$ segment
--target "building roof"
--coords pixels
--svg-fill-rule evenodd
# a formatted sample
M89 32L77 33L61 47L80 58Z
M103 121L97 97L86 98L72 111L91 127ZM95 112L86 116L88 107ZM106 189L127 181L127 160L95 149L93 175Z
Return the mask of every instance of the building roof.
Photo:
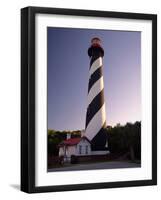
M85 139L90 143L89 139L87 137L83 136L84 137L76 138L72 138L65 140L58 145L61 146L71 146L76 145L84 138Z

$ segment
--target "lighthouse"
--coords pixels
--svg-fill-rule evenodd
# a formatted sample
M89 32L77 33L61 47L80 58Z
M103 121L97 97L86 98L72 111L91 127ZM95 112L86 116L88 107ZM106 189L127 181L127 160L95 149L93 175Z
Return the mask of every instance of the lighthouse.
M90 157L90 160L94 160L99 157L105 159L110 152L108 149L108 144L107 131L105 131L106 125L106 116L105 107L104 92L103 69L103 62L104 50L101 45L101 40L96 37L91 40L91 44L88 50L88 55L90 59L89 76L88 90L87 101L87 108L86 115L85 130L81 131L81 138L68 138L59 145L59 156L64 156L65 160L63 161L70 161L72 155L78 156L78 158L85 156L85 158Z
M91 44L88 50L88 55L90 59L89 76L88 90L87 101L86 124L85 122L85 135L91 142L91 150L96 152L97 151L106 151L107 149L108 144L107 140L107 136L105 132L106 122L105 100L104 99L104 90L103 69L103 63L104 49L102 48L101 41L99 38L96 37L91 40Z

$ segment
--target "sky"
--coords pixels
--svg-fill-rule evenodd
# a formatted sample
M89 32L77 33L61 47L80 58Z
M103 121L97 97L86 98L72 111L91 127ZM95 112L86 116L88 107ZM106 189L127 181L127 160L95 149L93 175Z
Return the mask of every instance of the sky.
M48 27L47 29L47 65L48 75L47 79L48 83L48 101L48 129L61 130L81 130L85 128L87 101L89 73L89 64L90 60L88 56L87 51L90 46L90 42L93 37L99 37L102 42L102 46L105 52L103 59L104 91L105 95L106 115L106 124L113 126L119 123L123 125L129 122L141 121L141 32L120 31L87 29L62 28Z

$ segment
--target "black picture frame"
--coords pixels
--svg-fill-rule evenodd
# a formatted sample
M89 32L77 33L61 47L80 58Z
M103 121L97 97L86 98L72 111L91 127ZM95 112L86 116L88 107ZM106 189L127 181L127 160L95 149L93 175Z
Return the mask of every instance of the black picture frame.
M104 11L86 10L67 9L57 8L33 7L27 7L21 9L21 190L28 193L47 192L53 192L75 190L97 189L108 188L125 187L138 186L157 185L157 15L152 14L129 13ZM116 182L81 184L72 185L50 186L46 186L36 187L35 184L35 117L35 15L39 13L44 14L56 14L65 15L82 16L99 17L118 18L127 19L150 20L152 21L152 179L150 180L126 181L122 182Z

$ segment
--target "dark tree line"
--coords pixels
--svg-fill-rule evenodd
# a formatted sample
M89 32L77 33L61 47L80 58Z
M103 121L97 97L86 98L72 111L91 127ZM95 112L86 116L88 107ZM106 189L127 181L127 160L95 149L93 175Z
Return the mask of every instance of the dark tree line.
M114 127L107 127L106 131L108 139L108 143L109 149L112 154L121 155L125 155L127 154L131 160L136 160L134 159L140 160L141 158L141 122L135 122L134 124L130 123L125 124L127 125L122 126L119 124ZM62 131L48 130L48 155L51 156L57 156L59 152L59 150L58 146L61 142L67 138L67 134L70 133L72 138L77 137L81 137L81 132L80 130L74 131Z
M140 160L141 158L141 122L135 122L134 124L130 123L128 123L124 126L119 125L119 124L112 128L113 127L111 127L107 129L107 133L108 139L109 149L111 153L119 154L124 153L124 154L129 153L129 159L133 160L137 159Z

